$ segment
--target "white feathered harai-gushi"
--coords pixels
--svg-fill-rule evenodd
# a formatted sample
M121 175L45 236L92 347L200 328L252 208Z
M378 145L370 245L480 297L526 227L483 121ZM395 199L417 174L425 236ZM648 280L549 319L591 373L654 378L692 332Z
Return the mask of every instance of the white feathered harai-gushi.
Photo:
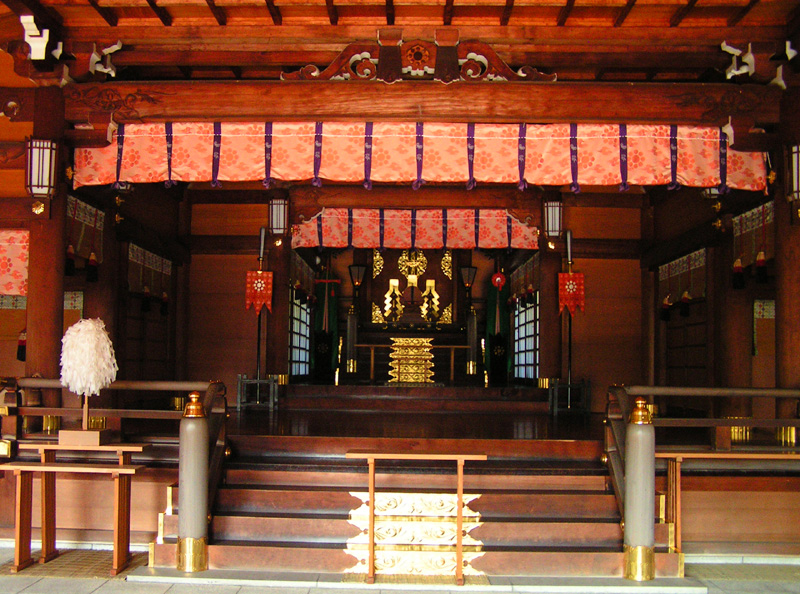
M87 396L96 395L115 380L118 368L112 343L105 328L104 322L99 319L82 319L69 328L62 339L61 368L61 383L74 393Z

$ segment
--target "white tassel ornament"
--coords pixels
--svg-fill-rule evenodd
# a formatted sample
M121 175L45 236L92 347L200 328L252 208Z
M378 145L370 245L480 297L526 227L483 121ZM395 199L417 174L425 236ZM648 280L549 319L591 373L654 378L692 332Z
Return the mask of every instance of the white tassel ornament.
M116 378L118 368L113 347L103 321L99 319L82 319L69 328L62 339L61 368L61 383L74 393L83 396L98 395L100 390L111 384Z

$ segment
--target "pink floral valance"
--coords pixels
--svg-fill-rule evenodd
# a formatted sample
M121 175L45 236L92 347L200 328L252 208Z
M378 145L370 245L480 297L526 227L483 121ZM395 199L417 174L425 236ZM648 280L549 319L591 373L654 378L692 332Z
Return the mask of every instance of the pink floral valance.
M29 256L29 230L0 230L0 295L14 295L23 296L27 295L28 266Z
M726 137L720 128L660 125L379 123L306 122L302 123L261 123L158 123L121 125L111 145L100 149L75 149L75 186L131 182L210 182L216 186L225 181L282 180L311 180L317 186L325 180L356 183L389 182L412 183L415 188L426 182L465 182L469 189L479 182L550 185L570 185L577 192L581 185L620 185L622 190L633 184L732 188L761 191L766 186L766 169L762 153L745 153L729 150Z
M472 249L476 247L490 249L507 248L538 249L538 233L536 228L527 226L504 210L496 209L452 209L436 210L360 209L326 208L320 214L294 227L292 247L369 248Z

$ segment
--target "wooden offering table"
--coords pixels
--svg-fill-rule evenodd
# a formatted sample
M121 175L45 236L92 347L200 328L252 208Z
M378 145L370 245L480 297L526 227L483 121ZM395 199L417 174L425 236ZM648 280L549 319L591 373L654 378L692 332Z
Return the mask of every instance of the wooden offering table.
M41 462L30 462L18 461L0 465L0 469L14 471L16 478L15 529L15 556L12 571L18 572L32 564L31 551L33 472L41 472L41 552L40 563L44 563L58 556L56 548L56 473L81 474L108 474L113 477L115 498L114 503L115 518L114 525L113 559L110 574L115 577L129 564L131 476L144 466L131 465L132 453L142 451L148 444L112 444L89 446L62 445L54 443L21 443L18 447L22 450L38 450ZM119 461L115 464L56 462L56 455L58 451L114 453Z
M366 459L368 463L368 504L369 508L368 547L368 566L367 583L374 584L375 576L375 499L376 495L375 480L375 464L377 460L455 461L457 466L456 507L457 511L456 522L456 584L460 586L464 584L463 569L463 517L464 461L469 460L477 460L482 461L487 459L486 454L471 454L436 452L425 453L419 452L398 452L352 451L346 453L346 458Z

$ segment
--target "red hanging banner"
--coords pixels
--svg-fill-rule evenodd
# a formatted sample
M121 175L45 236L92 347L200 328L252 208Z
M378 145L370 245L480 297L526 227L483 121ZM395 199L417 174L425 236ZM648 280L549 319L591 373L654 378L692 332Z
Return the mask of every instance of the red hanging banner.
M246 309L253 305L257 314L265 305L271 314L273 284L273 272L269 271L247 271L246 296Z
M585 292L584 277L583 273L559 273L559 313L561 313L565 307L569 310L570 314L574 315L577 309L585 311Z

